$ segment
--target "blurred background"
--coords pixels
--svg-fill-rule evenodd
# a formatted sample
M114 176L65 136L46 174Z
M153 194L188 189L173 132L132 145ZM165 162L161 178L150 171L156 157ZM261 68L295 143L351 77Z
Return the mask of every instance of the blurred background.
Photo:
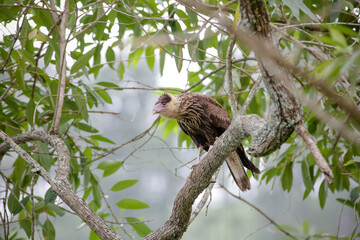
M114 206L121 198L134 198L149 204L150 208L139 210L127 210L120 214L135 216L141 219L153 230L161 225L170 217L175 196L183 185L197 154L197 149L184 147L178 149L177 138L173 132L164 140L163 127L158 127L153 137L149 135L120 149L105 159L125 160L124 167L112 176L99 180L103 189L109 189L115 183L121 180L134 179L140 180L134 186L119 192L105 191L108 202ZM350 233L355 227L353 211L336 201L337 197L347 198L346 194L333 194L329 191L324 209L320 210L317 190L313 191L307 199L303 200L304 185L302 181L300 165L294 166L292 191L289 193L282 190L280 180L259 184L260 180L251 179L252 189L246 192L240 192L230 176L227 167L222 167L217 181L234 193L254 205L268 217L284 228L304 234L326 233L319 238L326 239L328 234L341 236ZM211 196L211 202L206 205L185 233L183 239L187 240L238 239L286 239L290 238L281 232L267 219L251 206L231 196L216 183ZM152 114L152 108L158 97L158 92L138 90L109 92L113 100L113 105L105 104L99 110L115 112L121 112L119 116L104 114L92 114L90 123L104 135L119 145L130 140L150 127L157 117ZM148 69L145 61L140 61L137 70L127 69L121 84L115 72L107 67L101 71L97 81L112 81L125 87L138 87L143 84L155 87L177 87L184 88L186 84L186 69L179 73L171 60L167 61L163 78ZM76 216L67 213L64 217L55 219L56 239L88 239L90 229ZM279 156L281 150L276 153L271 154L269 164ZM136 239L140 239L135 233L130 231L130 235ZM260 169L264 169L264 164L260 163ZM314 189L319 189L319 183Z

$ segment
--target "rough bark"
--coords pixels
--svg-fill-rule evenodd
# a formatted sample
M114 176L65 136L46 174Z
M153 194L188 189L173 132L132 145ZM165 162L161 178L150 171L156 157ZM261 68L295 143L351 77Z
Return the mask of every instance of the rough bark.
M192 206L196 199L209 184L213 175L222 164L227 157L235 150L242 140L249 136L254 136L259 133L259 129L263 128L266 123L263 119L256 115L247 115L236 118L225 132L216 140L212 148L196 167L192 171L188 177L185 184L178 193L175 199L171 217L167 220L163 226L155 230L144 238L148 240L163 239L170 239L168 240L180 239L184 232L186 231L191 214Z
M21 156L29 165L33 167L33 171L41 176L51 186L53 190L82 220L102 239L106 239L111 240L116 239L121 240L121 237L116 234L110 227L106 225L104 221L94 212L90 208L69 186L68 177L70 167L69 163L70 159L68 150L65 144L58 136L49 134L45 132L39 132L37 131L25 133L18 135L12 139L0 130L0 137L5 141L0 146L0 159L11 148ZM47 143L55 149L58 155L58 166L55 179L51 177L49 173L25 151L18 144L24 143L29 141L41 141Z

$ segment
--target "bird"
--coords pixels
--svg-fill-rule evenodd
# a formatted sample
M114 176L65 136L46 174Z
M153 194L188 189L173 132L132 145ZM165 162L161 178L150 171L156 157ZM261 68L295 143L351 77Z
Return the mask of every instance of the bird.
M231 119L227 112L222 106L222 105L213 98L199 93L193 93L189 92L174 96L167 93L162 94L158 99L153 108L153 114L158 114L163 117L172 119L176 119L183 132L189 136L199 150L198 159L199 160L202 149L208 151L214 143L217 138L228 128L231 123ZM245 152L241 142L234 152L225 160L237 185L242 191L250 190L251 186L243 166L251 170L252 174L259 174L260 170L249 160Z

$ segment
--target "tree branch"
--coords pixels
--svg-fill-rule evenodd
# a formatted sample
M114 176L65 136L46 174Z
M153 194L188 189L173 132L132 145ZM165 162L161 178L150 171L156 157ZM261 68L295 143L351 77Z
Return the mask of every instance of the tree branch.
M333 174L326 161L317 146L312 136L305 127L302 123L297 125L296 130L297 134L301 136L306 144L309 148L316 161L317 164L321 171L323 172L328 183L332 183L333 175Z
M225 84L225 88L229 96L229 101L233 116L236 116L238 112L237 103L235 98L233 82L232 77L232 53L234 46L236 42L236 38L233 37L230 42L227 50L226 63L226 67Z
M69 0L66 0L64 4L64 11L62 15L60 27L60 66L59 81L58 88L57 99L54 117L52 125L50 131L50 133L57 133L58 131L59 126L61 118L63 105L64 103L65 92L66 76L66 50L67 42L65 34L66 36L66 26L68 21L69 15ZM55 18L54 21L55 23Z
M1 130L0 131L0 136L4 141L4 143L0 144L0 155L1 157L11 148L15 150L29 165L33 167L34 171L38 174L48 183L49 183L53 190L82 220L102 239L113 240L111 239L121 240L121 237L108 227L102 219L94 213L86 203L69 187L68 179L69 168L70 170L69 161L70 163L69 153L64 142L55 135L51 135L44 132L32 132L20 134L12 139ZM15 143L23 143L35 140L45 142L55 148L59 156L58 161L58 168L56 171L56 176L54 180L47 171L24 150Z

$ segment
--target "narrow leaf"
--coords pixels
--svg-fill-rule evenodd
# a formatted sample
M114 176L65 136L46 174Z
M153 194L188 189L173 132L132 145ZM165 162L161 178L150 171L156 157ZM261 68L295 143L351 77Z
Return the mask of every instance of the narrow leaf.
M120 181L114 185L111 189L111 191L118 191L128 188L132 186L138 182L138 180L123 180L125 181Z
M96 50L96 47L95 47L89 51L85 54L78 58L76 62L73 65L70 72L72 74L78 71L87 64L88 64L90 59L94 54Z
M320 207L323 209L325 205L327 196L328 184L327 186L326 180L323 180L323 181L320 186L319 191L319 197Z
M116 204L119 208L128 209L140 209L149 208L149 205L141 201L133 199L122 199Z
M133 217L126 217L127 222L131 224L132 227L135 231L140 237L144 237L151 232L151 230L145 223L141 222L141 220L137 218Z
M50 240L55 240L55 229L53 225L49 219L47 219L43 225L42 230L43 234L45 238L45 239Z

